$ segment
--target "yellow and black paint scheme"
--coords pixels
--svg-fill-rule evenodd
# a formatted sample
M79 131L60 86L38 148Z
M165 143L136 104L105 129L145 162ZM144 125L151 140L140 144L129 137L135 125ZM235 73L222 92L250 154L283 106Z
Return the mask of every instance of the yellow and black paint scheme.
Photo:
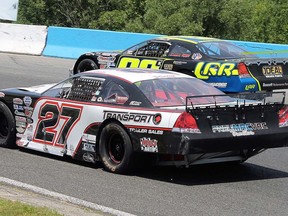
M231 93L242 92L252 92L288 88L288 64L285 59L259 59L256 55L248 53L247 51L227 41L214 38L182 36L164 36L137 44L121 52L92 52L81 55L77 60L73 68L73 74L89 70L101 68L111 68L115 67L122 68L140 68L161 69L181 72L190 75L207 82L225 92Z

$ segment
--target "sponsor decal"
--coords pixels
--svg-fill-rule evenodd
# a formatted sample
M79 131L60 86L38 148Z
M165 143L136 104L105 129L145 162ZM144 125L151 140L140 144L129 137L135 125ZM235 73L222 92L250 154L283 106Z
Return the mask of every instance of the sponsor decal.
M159 113L155 114L155 116L153 118L153 123L156 125L160 124L160 123L162 119L162 117L160 113Z
M34 121L33 120L31 117L27 117L27 123L29 124L33 124Z
M14 110L18 110L23 111L24 109L25 108L21 105L13 104L13 106Z
M168 70L173 70L173 64L164 64L163 67L163 69Z
M159 113L155 114L151 114L128 112L123 112L109 111L105 111L104 109L103 114L103 120L111 118L118 119L116 120L127 122L148 123L152 122L157 125L161 122L161 114Z
M174 128L173 127L172 132L185 133L202 134L201 133L201 132L197 127L196 129L190 128Z
M147 152L158 152L158 140L153 139L144 137L142 138L140 138L140 142L141 150Z
M25 96L23 99L24 104L29 107L30 106L32 102L32 98L28 96Z
M14 122L16 123L16 127L21 127L25 128L26 127L26 123L24 122L18 121Z
M2 92L0 92L0 98L6 97L4 96L6 95Z
M215 133L229 132L234 136L243 136L254 135L256 130L267 130L268 128L266 122L258 122L256 123L243 123L224 125L213 125L212 128L212 132Z
M23 122L26 123L26 118L21 116L15 116L15 120L19 122Z
M234 76L238 76L238 70L236 66L236 63L230 63L210 62L199 62L196 66L195 71L194 73L197 78L205 80L209 79L211 77L219 77L224 76L229 77Z
M135 101L131 101L129 105L136 106L140 106L142 102Z
M21 139L25 137L26 136L22 133L16 133L17 138L21 138Z
M100 61L107 62L114 62L115 61L115 57L107 56L98 56L97 59L100 63Z
M19 110L15 110L14 114L15 112L15 115L21 116L25 116L24 112L20 112Z
M21 134L25 132L25 128L23 127L16 127L16 131L19 133L21 133Z
M106 64L100 64L100 69L105 69L106 68Z
M193 53L191 57L191 59L196 60L200 60L202 57L203 56L199 53Z
M234 137L241 136L246 136L253 135L256 133L252 131L244 131L246 130L239 132L232 132L232 134Z
M23 105L23 100L19 98L13 98L13 104Z
M32 111L33 109L33 108L28 106L24 106L25 111L26 110L28 110Z
M181 61L173 61L173 64L178 65L188 64L186 63L188 62Z
M150 134L159 135L163 135L164 131L163 133L163 130L148 129L140 128L130 128L130 132L137 133Z
M263 83L263 87L284 87L288 86L288 83L286 82L284 83Z
M16 145L22 147L20 146L24 146L24 142L23 141L19 139L19 140L16 141Z
M182 54L181 57L186 58L190 57L190 54Z
M31 117L33 112L33 111L28 110L24 110L24 116Z
M245 86L245 90L249 91L247 90L251 90L255 89L256 85L254 84L249 84L251 85L247 85Z
M30 124L27 128L27 132L26 136L27 134L27 139L28 141L32 141L33 135L33 126L31 125Z
M94 163L95 161L94 155L90 153L86 152L83 154L83 160L87 162L91 162Z
M274 65L270 65L268 66L264 66L262 67L262 71L263 75L267 78L282 77L283 75L283 70L281 66Z
M273 83L263 83L263 87L272 87L273 85Z
M226 88L227 87L227 83L223 82L219 82L215 83L216 82L212 83L209 83L212 85L217 88Z
M91 152L95 152L95 144L85 143L83 143L83 147L82 150Z
M96 136L95 135L87 134L83 134L82 137L82 142L83 146L82 150L91 152L95 152L95 151Z

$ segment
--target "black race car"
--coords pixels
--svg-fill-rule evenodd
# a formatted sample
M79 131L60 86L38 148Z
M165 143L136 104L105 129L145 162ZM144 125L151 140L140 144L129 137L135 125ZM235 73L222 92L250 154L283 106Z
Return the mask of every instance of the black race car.
M196 164L223 162L242 162L266 149L287 146L288 142L288 107L283 104L285 93L281 92L227 95L210 85L196 78L180 73L162 70L136 69L100 69L73 76L64 81L57 84L32 87L4 89L0 91L0 146L5 147L17 146L60 156L70 156L75 159L94 163L98 161L102 161L106 170L117 173L125 173L131 170L139 158L145 157L145 163L155 162L160 165L188 166Z
M285 59L261 59L256 56L251 54L239 47L227 41L212 38L179 36L165 36L140 43L122 52L92 52L81 55L76 62L72 70L73 74L94 69L99 69L116 67L121 68L146 68L171 70L180 72L194 76L207 82L225 92L248 92L263 91L277 89L284 89L288 88L288 64Z

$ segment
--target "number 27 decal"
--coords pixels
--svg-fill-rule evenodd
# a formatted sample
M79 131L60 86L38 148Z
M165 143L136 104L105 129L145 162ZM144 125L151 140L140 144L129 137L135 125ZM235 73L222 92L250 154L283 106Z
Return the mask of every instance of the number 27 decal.
M60 107L57 102L45 102L40 108L38 115L38 121L37 126L35 131L34 140L38 142L56 146L63 147L68 135L72 129L80 119L83 107L75 105L67 104L62 103Z

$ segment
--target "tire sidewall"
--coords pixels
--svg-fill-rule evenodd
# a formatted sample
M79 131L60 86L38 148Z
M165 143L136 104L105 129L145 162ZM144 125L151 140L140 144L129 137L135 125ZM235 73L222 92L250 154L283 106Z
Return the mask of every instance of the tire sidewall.
M0 146L3 147L7 147L11 148L16 146L15 141L15 132L16 128L15 123L15 119L12 113L8 107L7 106L7 105L0 101L0 111L4 116L7 120L8 124L8 134L6 138L7 139L1 138L0 141Z
M83 72L85 71L89 71L86 69L84 70L84 68L92 67L92 68L88 70L97 69L98 69L98 67L96 63L93 59L82 59L77 66L75 73L77 73L75 74Z
M127 173L131 170L133 166L132 162L133 158L133 150L131 140L125 129L120 125L116 123L108 123L103 129L100 136L99 148L99 152L105 169L110 172L122 174ZM110 157L109 153L107 149L109 138L112 134L116 134L116 133L121 136L124 142L124 155L122 161L118 164L114 163Z

